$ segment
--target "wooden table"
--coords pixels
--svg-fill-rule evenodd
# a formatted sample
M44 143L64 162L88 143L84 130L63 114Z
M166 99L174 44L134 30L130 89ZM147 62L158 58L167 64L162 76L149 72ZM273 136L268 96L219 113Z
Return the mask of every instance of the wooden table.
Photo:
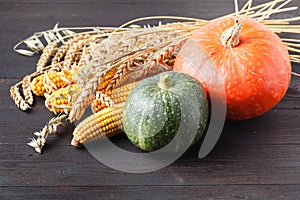
M63 1L53 0L0 0L0 23L1 29L0 36L0 66L1 70L0 79L0 113L0 199L93 199L97 197L104 199L273 199L300 199L300 79L293 77L290 87L284 99L273 109L263 116L251 120L240 122L227 122L219 142L212 152L205 159L198 159L197 154L200 146L194 146L177 161L168 167L151 173L141 174L129 174L113 170L100 163L95 159L84 149L76 149L70 146L71 134L74 127L70 125L60 130L60 136L51 136L42 155L37 154L26 144L34 132L41 129L52 115L44 106L43 98L35 98L35 105L29 113L18 110L9 96L9 87L20 80L24 76L34 71L38 56L30 57L20 56L11 49L16 43L37 31L50 29L58 22L62 26L117 26L134 18L153 15L175 15L211 19L234 11L233 1L227 0L212 0L208 1L200 0L159 0L151 1L131 0L127 1L117 0L88 0L84 1L76 0L67 0ZM300 10L278 15L279 17L294 16L300 16ZM294 70L300 73L300 64L294 64ZM300 0L295 0L291 5L300 5ZM262 0L256 0L255 3L265 2ZM122 136L119 140L125 140Z

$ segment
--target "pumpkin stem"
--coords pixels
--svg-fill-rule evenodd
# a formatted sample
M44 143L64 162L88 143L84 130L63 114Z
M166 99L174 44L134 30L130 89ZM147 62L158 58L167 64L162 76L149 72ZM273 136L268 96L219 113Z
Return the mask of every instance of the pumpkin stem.
M159 88L165 90L166 90L173 86L173 81L172 81L170 76L168 74L164 73L160 75L160 80L158 84Z
M235 25L227 29L222 33L221 37L221 41L224 47L231 48L237 46L239 43L239 39L240 33L242 26L242 25L237 18L235 22Z

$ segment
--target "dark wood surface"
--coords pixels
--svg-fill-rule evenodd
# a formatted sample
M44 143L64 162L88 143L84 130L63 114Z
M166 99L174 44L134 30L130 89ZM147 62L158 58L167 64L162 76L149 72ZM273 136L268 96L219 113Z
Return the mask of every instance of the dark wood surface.
M76 149L70 146L71 134L74 127L69 125L60 130L60 136L51 136L42 155L38 155L26 143L34 131L40 130L52 115L45 109L42 98L35 98L35 105L30 112L23 112L17 109L9 96L9 87L18 81L25 75L34 71L38 56L32 57L25 57L13 52L12 47L19 41L31 35L35 32L52 28L59 21L61 26L117 26L134 18L153 15L176 15L211 19L234 11L233 1L229 0L176 0L172 1L166 0L146 1L132 0L128 1L116 0L111 1L105 0L68 0L64 1L52 0L0 0L0 71L0 199L134 199L273 199L300 199L300 79L294 77L285 98L273 109L265 115L251 120L240 122L227 122L219 142L212 152L204 159L197 159L199 146L195 145L177 161L168 167L155 172L143 174L129 174L113 170L100 163L95 159L84 149ZM284 14L279 14L280 17L300 15L299 10ZM118 137L118 142L124 145L129 145L124 137ZM293 64L294 70L300 72L300 64ZM295 0L290 4L300 6L300 0ZM262 0L254 0L255 3L266 2Z

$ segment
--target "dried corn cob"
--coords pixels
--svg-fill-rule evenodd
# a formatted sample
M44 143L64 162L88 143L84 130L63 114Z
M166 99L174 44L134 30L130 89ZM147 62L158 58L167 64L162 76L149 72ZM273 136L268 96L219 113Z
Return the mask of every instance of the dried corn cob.
M35 95L40 96L44 96L45 89L44 86L43 81L44 83L44 74L42 74L38 76L33 79L30 86L31 86L31 89Z
M76 146L85 143L89 141L93 141L99 139L104 136L111 137L115 135L120 134L122 131L122 115L125 103L120 103L122 104L117 104L114 108L108 107L92 115L79 124L76 128L73 133L73 138L71 144L71 145Z
M95 99L92 104L92 110L95 114L96 113L103 109L107 107L106 104L97 99Z
M113 107L108 107L90 116L81 122L75 129L73 133L73 139L71 143L74 146L85 143L85 142L92 141L102 138L104 136L110 137L122 133L122 119L123 111L125 104L127 98L131 92L138 82L134 82L115 89L112 94L112 99L115 104Z
M97 92L100 92L104 94L109 97L111 96L112 92L111 90L106 91L106 89L111 80L114 76L118 69L114 68L110 70L101 78L101 84L98 84ZM92 104L92 109L94 113L95 113L107 107L105 103L98 99L95 99Z
M72 100L75 96L79 94L80 90L79 86L77 84L73 84L63 88L61 88L54 92L50 95L45 95L46 99L45 104L48 109L55 114L63 112L68 113L72 106Z
M52 71L50 72L46 72L34 78L31 83L31 89L35 95L40 96L44 96L44 93L46 93L50 94L60 88L64 87L68 85L72 82L72 79L73 75L71 74L70 73L67 77L64 72L56 72Z

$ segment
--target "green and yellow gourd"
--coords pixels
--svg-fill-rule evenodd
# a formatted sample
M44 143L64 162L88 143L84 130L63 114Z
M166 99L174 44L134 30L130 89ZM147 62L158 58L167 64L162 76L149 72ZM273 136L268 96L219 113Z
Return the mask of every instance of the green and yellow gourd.
M173 144L176 144L174 150L180 145L182 140L188 140L190 144L197 141L201 136L205 130L208 121L209 113L208 99L204 90L200 84L193 78L184 74L172 71L168 71L143 80L136 86L129 96L126 102L123 117L124 131L131 142L144 151L155 151L163 147L171 142L179 130L184 132L184 138L180 138ZM194 133L191 133L194 127Z

